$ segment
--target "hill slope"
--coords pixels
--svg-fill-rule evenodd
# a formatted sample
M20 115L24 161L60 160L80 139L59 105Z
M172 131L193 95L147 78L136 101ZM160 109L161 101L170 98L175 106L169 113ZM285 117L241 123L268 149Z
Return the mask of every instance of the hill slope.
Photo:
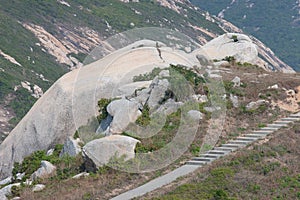
M284 61L298 71L300 70L300 58L299 54L300 50L299 46L300 38L299 31L300 33L300 5L299 1L293 0L292 1L288 0L279 1L273 0L260 1L252 0L226 0L222 1L212 0L208 1L204 0L191 0L191 2L203 9L208 11L214 15L227 20L233 23L242 29L247 33L251 34L258 38L271 48L272 48L277 55Z
M189 1L183 0L172 1L166 0L131 2L127 3L117 0L100 1L92 0L82 2L77 0L67 1L38 1L20 0L10 1L0 0L0 86L0 123L1 127L0 134L4 134L0 140L1 141L27 112L34 102L61 76L66 72L80 66L86 55L96 46L113 34L137 27L164 27L182 32L194 39L200 44L204 44L211 39L227 31L234 31L238 29L232 25L225 29L224 23L212 18L206 13L194 7ZM261 55L277 70L291 70L286 64L277 59L270 49L269 49L257 40Z

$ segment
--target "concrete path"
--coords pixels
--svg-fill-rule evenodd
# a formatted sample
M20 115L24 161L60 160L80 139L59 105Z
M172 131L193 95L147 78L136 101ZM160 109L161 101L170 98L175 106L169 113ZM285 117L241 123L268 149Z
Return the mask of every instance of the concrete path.
M116 197L112 198L112 200L127 200L144 195L149 192L153 191L176 180L178 178L186 175L194 171L198 168L208 164L217 159L230 153L246 146L260 139L261 139L283 127L287 127L292 123L300 120L300 111L299 113L293 114L288 117L279 119L271 124L268 124L267 126L243 135L244 136L240 136L233 140L231 140L227 143L215 148L205 153L193 158L184 165L178 168L167 174L152 180L145 184L134 189L128 191Z
M157 178L143 185L124 193L116 197L112 198L112 200L127 200L140 196L145 195L145 194L154 190L170 183L174 181L178 178L182 176L184 176L196 170L200 166L190 165L184 165L180 167L167 174Z

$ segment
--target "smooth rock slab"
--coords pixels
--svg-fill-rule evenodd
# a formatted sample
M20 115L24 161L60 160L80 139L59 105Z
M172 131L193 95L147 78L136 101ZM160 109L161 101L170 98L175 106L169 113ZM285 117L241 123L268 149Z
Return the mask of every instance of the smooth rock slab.
M119 99L121 100L116 100L111 102L107 107L107 111L113 118L112 122L111 122L109 130L111 134L119 134L125 131L129 124L136 121L139 116L141 115L141 111L139 109L139 103L135 101L130 101L126 99Z
M94 140L86 144L83 148L83 155L92 160L96 167L99 167L104 165L108 163L110 159L114 157L115 156L120 157L124 155L125 155L125 160L132 159L135 155L134 151L136 144L140 141L130 137L118 135L112 135L110 136Z

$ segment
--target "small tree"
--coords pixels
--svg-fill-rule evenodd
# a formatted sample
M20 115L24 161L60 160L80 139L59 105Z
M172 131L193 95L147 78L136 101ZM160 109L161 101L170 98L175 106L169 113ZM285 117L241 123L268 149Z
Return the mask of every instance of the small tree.
M238 40L237 35L232 35L231 40L232 38L234 42L238 42Z

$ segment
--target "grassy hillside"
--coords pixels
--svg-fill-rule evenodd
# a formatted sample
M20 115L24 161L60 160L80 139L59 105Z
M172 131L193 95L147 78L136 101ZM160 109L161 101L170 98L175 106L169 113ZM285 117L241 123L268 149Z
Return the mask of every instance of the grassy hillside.
M257 1L238 0L230 6L231 0L220 1L216 0L212 0L208 1L204 0L192 0L191 2L203 9L208 11L213 14L216 15L228 6L230 7L224 12L224 18L241 28L246 32L256 37L262 41L268 46L284 61L296 70L300 71L300 58L299 54L300 50L299 46L300 40L299 7L296 7L296 0L291 1L287 0L277 1L273 0Z
M300 123L296 123L293 127L276 133L274 137L270 138L262 145L257 144L233 155L222 159L198 171L191 177L182 182L181 180L182 185L177 187L175 186L171 189L166 189L168 193L161 189L159 197L145 198L146 199L160 200L191 199L219 199L225 200L252 199L295 200L300 199L300 178L299 167L300 165L298 157L300 150L297 144L300 141L299 130Z

